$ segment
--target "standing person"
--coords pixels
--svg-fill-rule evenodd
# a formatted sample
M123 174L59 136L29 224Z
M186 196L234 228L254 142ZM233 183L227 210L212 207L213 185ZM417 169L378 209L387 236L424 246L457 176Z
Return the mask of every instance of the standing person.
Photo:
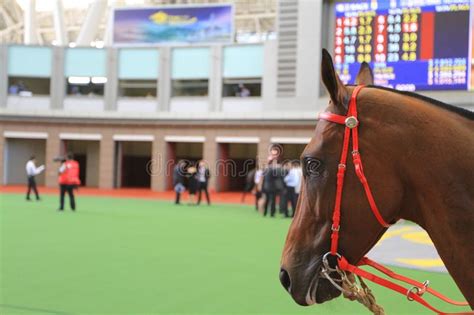
M275 216L276 208L276 199L283 189L283 170L280 164L278 164L278 158L270 156L269 159L269 164L268 168L264 171L263 176L263 191L266 197L265 203L264 216L266 215L270 206L270 216L273 217Z
M244 204L246 195L248 192L252 192L255 186L254 180L255 174L257 168L254 169L250 171L249 171L245 177L245 186L243 190L241 201L242 204L243 202Z
M255 204L255 210L258 211L259 209L259 201L262 197L262 188L263 174L263 170L259 167L257 165L257 169L255 172L254 176L255 194L255 199L256 197Z
M297 184L295 188L295 192L296 206L298 201L301 189L302 183L303 174L301 164L299 161L295 161L294 163L295 171L296 174L298 179ZM293 210L293 215L294 217L295 213ZM295 209L296 211L296 208Z
M180 204L180 201L181 193L185 191L185 169L186 163L182 160L180 160L176 165L173 170L173 186L176 193L175 202L176 206Z
M297 196L296 192L297 188L299 193L299 188L301 184L301 172L299 171L298 162L293 162L289 171L287 175L285 176L284 180L286 184L287 190L287 200L290 202L292 210L292 214L291 216L293 217L295 213L298 196Z
M66 159L61 165L59 171L60 196L60 204L59 211L64 211L64 198L67 191L70 203L71 210L74 211L76 210L76 206L75 202L74 191L81 183L79 176L79 163L75 161L73 155L70 151L67 155Z
M288 194L288 188L284 179L288 174L291 168L291 162L289 161L285 161L283 165L282 171L282 175L283 179L281 182L282 184L282 188L279 195L280 195L280 213L284 215L285 217L289 217L288 210L288 204L290 201Z
M36 159L34 155L32 155L26 164L26 169L28 184L27 192L26 196L26 200L30 201L30 193L32 189L35 194L37 202L38 201L40 200L39 194L37 188L35 177L35 176L39 174L45 169L44 165L42 165L37 168L35 164L36 163Z
M250 91L245 85L241 83L240 85L239 83L238 90L239 88L238 96L241 97L249 97L251 95Z
M187 176L188 178L187 185L189 196L189 200L188 205L196 205L195 196L196 192L198 188L197 169L193 166L189 166L187 170Z
M201 160L198 165L198 200L197 204L199 205L201 201L202 193L202 191L204 191L206 196L207 204L209 205L211 204L208 189L208 184L210 176L210 172L208 167L207 166L205 161Z

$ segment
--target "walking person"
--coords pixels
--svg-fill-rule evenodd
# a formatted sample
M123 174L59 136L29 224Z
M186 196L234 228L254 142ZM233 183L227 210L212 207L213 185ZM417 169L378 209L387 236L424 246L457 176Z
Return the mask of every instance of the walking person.
M79 163L75 160L72 153L68 153L65 161L61 165L59 169L59 173L60 195L60 204L59 211L64 211L64 198L66 193L68 194L70 203L70 207L72 211L76 211L76 206L75 202L74 191L81 183L79 176Z
M201 201L202 195L202 191L204 191L206 196L207 204L209 205L211 204L208 189L208 184L210 176L210 172L208 167L207 166L205 161L201 160L198 165L198 172L197 176L198 182L198 199L197 204L199 205Z
M32 200L30 198L31 189L35 194L37 202L38 201L40 200L39 194L37 188L35 177L35 176L40 174L45 168L44 164L36 168L36 159L34 155L32 155L26 164L27 182L28 184L27 189L26 200L28 201Z
M184 183L185 185L185 171L186 163L182 160L180 160L176 165L173 170L173 186L176 194L175 199L175 204L178 205L180 204L180 199L181 195L186 189Z

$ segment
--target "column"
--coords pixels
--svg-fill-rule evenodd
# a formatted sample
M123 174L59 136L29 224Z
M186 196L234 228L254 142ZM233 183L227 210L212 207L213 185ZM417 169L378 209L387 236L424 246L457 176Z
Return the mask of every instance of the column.
M208 164L210 170L211 176L209 183L209 189L211 190L218 191L216 175L217 171L217 167L218 145L215 141L215 137L206 137L206 140L203 145L203 158Z
M211 71L209 81L209 91L210 111L220 111L222 102L222 86L223 82L222 75L222 52L223 48L221 45L217 45L211 47Z
M104 97L105 103L105 110L110 111L116 111L117 109L118 82L118 50L114 48L107 48L107 60L106 73L107 81L105 85Z
M262 79L262 95L263 105L264 109L269 110L274 110L276 102L277 82L277 74L278 60L277 56L278 48L277 41L271 40L264 43L264 71Z
M149 169L151 173L151 189L154 191L162 191L166 190L166 176L172 176L172 174L167 174L166 144L164 139L161 135L159 136L155 136L152 146L152 162Z
M55 33L56 40L58 45L61 46L66 46L68 43L64 20L64 12L62 2L62 0L54 0L53 16Z
M101 20L106 11L107 7L107 0L95 0L89 7L86 17L83 23L82 22L82 27L76 41L76 46L90 46L91 43L95 38L97 34Z
M8 85L8 46L6 45L0 45L0 108L5 107L7 107Z
M269 154L270 142L270 136L271 135L266 132L261 132L260 138L260 142L258 143L257 152L257 164L261 167L267 164L267 159Z
M102 135L102 138L100 142L99 157L99 188L106 189L113 189L114 171L114 142L111 134L107 133Z
M38 44L37 24L36 21L36 0L28 0L25 7L24 14L24 45Z
M162 111L169 111L170 107L171 89L171 47L161 47L160 50L160 72L158 84L158 103L157 110Z
M158 98L157 111L169 111L170 106L171 88L171 47L161 47L159 56L160 60L159 66L160 65L158 84Z
M228 190L229 186L230 177L233 167L230 163L229 157L229 153L230 145L227 143L218 143L217 146L218 164L217 168L218 174L213 175L216 177L216 191L220 192Z
M58 170L60 166L60 163L53 160L61 155L60 146L61 141L59 137L59 133L54 130L48 130L48 137L46 141L46 153L45 168L45 185L48 187L58 187Z
M175 166L178 161L176 159L176 152L177 148L176 147L176 143L169 142L165 142L165 173L164 181L165 185L165 190L173 189L173 171Z
M63 105L65 96L66 84L66 79L64 74L65 52L65 48L61 47L53 47L53 58L51 75L50 94L50 109L63 109Z

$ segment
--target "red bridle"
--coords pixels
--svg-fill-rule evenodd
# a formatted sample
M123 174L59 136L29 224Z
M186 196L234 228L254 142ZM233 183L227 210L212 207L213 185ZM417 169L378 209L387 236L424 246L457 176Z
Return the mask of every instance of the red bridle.
M376 219L382 226L387 228L390 226L382 216L377 206L366 178L364 174L361 156L359 149L358 132L359 122L357 114L357 96L364 86L359 84L353 91L348 107L347 116L326 112L319 114L320 119L338 124L345 125L343 144L337 175L336 197L332 219L331 233L331 243L330 252L323 256L323 262L326 269L325 275L337 288L342 289L329 278L327 271L336 271L337 269L330 268L327 259L328 255L336 256L338 264L338 270L347 271L373 282L395 291L404 295L411 301L416 301L435 312L439 314L449 314L440 311L432 306L421 297L426 291L448 303L459 306L468 306L468 303L454 301L427 287L429 282L422 283L397 274L364 256L356 266L349 263L343 256L338 253L338 246L340 227L341 206L343 189L347 158L349 151L350 138L352 134L352 150L351 154L355 171L363 187L372 212ZM375 275L358 267L363 265L367 265L372 267L392 278L409 284L414 286L408 289L400 285ZM474 314L473 312L464 312L456 314Z

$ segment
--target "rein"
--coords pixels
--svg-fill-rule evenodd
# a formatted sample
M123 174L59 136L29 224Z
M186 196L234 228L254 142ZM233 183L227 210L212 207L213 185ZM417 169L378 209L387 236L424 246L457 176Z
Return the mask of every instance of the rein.
M357 96L364 86L359 84L354 90L350 99L348 110L346 116L338 115L333 113L325 112L320 114L319 118L336 124L345 125L343 144L337 175L336 199L332 218L331 235L331 244L330 251L323 256L323 268L321 273L338 289L348 295L352 294L339 284L340 280L336 280L330 277L330 272L337 272L343 279L347 279L345 272L349 272L406 296L408 300L417 302L438 314L474 314L474 312L450 313L446 313L437 309L421 297L426 292L448 303L458 306L468 306L468 303L455 301L448 298L436 291L428 287L429 281L422 283L400 275L377 263L366 257L364 257L355 265L350 264L343 256L338 253L338 249L342 196L350 139L352 139L352 149L351 153L356 174L360 181L363 187L372 212L379 223L384 227L388 228L390 225L383 218L376 204L369 185L364 173L361 157L359 150L358 131L359 121L357 115ZM365 265L369 266L381 272L390 278L413 285L408 289L398 284L364 270L359 267ZM335 256L337 259L337 267L333 268L329 266L328 256Z

